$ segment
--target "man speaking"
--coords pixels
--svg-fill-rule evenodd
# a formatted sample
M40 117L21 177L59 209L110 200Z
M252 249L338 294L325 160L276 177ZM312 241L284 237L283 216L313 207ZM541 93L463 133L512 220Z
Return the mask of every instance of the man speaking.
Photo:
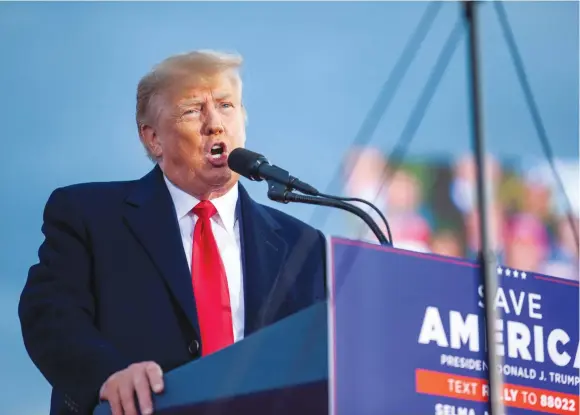
M136 117L140 138L155 166L146 176L136 181L80 184L54 190L46 204L42 231L46 237L39 250L39 262L31 267L18 307L24 342L30 357L53 387L50 415L90 414L100 398L109 402L115 415L153 414L152 393L163 392L163 373L197 358L209 355L268 325L325 298L325 241L321 232L281 212L254 202L227 165L228 153L245 145L245 111L242 101L242 82L238 73L242 60L239 56L208 51L198 51L166 58L138 83Z

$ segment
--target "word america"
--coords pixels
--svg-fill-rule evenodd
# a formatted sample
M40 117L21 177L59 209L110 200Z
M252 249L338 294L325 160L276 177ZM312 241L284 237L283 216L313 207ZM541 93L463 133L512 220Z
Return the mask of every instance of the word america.
M541 363L546 361L546 356L554 364L561 367L567 367L580 368L580 344L572 342L568 333L559 327L546 331L542 325L534 325L530 328L525 322L497 319L494 337L496 348L496 353L501 356L505 356L507 347L507 357ZM480 336L480 323L478 314L467 314L464 319L460 311L452 310L448 311L448 318L444 325L439 308L430 305L425 311L418 340L418 344L428 344L435 342L439 347L457 349L461 349L467 346L470 352L479 352L486 349L484 334ZM506 316L510 315L521 316L524 310L529 318L537 320L542 320L541 307L541 295L536 293L516 292L510 289L506 292L499 287L494 301L497 308L501 308ZM481 298L483 298L483 288L481 285L478 291ZM484 308L483 301L479 301L479 307Z

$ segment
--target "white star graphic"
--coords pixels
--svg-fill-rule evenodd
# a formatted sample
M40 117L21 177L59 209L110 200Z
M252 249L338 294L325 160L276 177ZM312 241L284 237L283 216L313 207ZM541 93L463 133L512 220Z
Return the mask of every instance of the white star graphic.
M506 276L509 276L507 277L511 276L511 271L510 269L506 269L505 272Z
M525 280L527 276L528 275L524 272L521 273L521 278Z
M497 270L498 275L502 275L503 271L504 270L500 267L498 267Z
M514 270L513 275L514 273L515 278L518 278L519 274L517 270Z

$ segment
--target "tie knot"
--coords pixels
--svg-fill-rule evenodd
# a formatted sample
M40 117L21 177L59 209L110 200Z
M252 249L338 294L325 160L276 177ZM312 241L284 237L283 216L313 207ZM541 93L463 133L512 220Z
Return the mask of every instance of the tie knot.
M193 209L193 213L197 215L201 220L209 219L215 215L217 211L214 205L208 200L205 200L198 203Z

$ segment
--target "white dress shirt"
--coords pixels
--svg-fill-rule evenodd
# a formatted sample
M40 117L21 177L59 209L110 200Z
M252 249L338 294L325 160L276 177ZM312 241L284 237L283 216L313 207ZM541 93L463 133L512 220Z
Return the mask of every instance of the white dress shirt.
M217 211L216 215L211 218L212 229L224 266L227 277L232 315L234 342L243 339L244 329L244 304L241 247L240 242L239 222L236 213L236 207L238 196L238 189L237 184L227 193L221 197L211 200ZM198 218L191 210L199 203L199 200L180 189L164 176L165 181L174 204L178 220L183 245L189 268L191 273L193 233L195 224Z

